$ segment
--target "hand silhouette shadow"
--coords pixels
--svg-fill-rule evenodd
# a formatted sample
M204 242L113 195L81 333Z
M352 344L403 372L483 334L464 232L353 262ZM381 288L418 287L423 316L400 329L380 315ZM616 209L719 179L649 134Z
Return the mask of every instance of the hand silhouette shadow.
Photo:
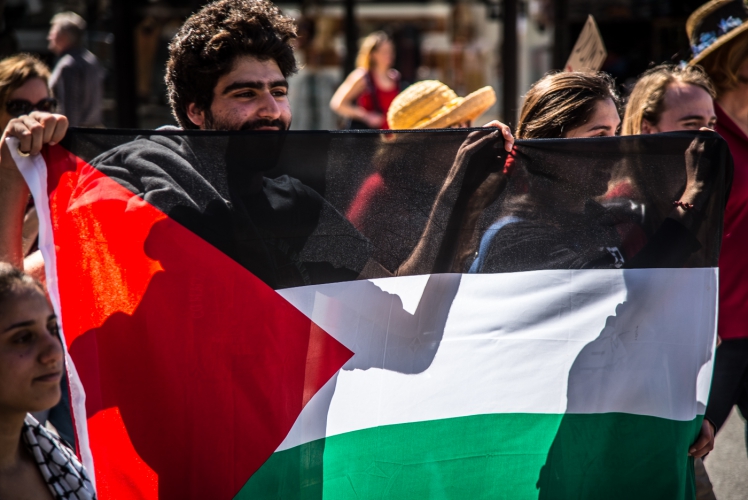
M600 335L581 350L569 372L566 413L561 417L559 426L537 484L540 499L653 498L685 498L693 486L693 468L689 465L688 448L698 433L706 399L699 379L710 372L714 324L714 305L699 310L698 303L691 311L684 308L695 287L694 275L658 269L623 271L627 299L617 306L615 316L609 316Z

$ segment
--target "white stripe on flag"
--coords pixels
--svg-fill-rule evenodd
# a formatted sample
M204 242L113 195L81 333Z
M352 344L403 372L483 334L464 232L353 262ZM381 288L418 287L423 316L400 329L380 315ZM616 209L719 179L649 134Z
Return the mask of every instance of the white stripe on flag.
M310 286L277 291L356 355L308 404L278 451L324 437L378 426L493 413L596 413L619 412L688 421L703 413L707 399L716 329L718 269L690 269L594 270L560 270L488 275L446 275L403 277Z
M74 417L78 451L81 457L81 461L87 471L95 488L96 485L95 470L87 430L87 421L85 405L85 392L71 357L67 351L64 333L57 276L55 245L49 203L47 184L47 167L42 155L30 156L22 156L18 154L19 141L14 138L8 138L8 146L19 170L23 176L32 194L39 221L39 248L44 258L46 286L49 297L56 315L59 319L59 332L65 353L67 373L70 386L71 404Z

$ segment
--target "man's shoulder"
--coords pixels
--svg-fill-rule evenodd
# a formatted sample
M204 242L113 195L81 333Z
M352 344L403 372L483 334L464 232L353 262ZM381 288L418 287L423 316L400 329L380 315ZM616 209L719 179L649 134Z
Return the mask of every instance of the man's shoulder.
M55 65L55 70L62 69L76 65L76 60L73 54L69 53L64 53L66 54L61 55L59 59Z
M92 160L91 164L97 166L115 160L124 165L135 167L142 167L149 166L163 169L177 163L186 168L193 168L194 155L185 137L177 135L143 135L106 151Z
M69 75L71 70L74 70L75 66L75 61L73 57L69 54L63 54L58 60L55 64L50 76L50 86L55 87L61 79L62 75Z
M220 166L205 165L205 154L202 162L193 151L187 136L160 134L139 137L118 146L112 148L93 159L90 163L98 171L168 214L177 207L205 210L213 203L224 204L229 196L225 183L225 176L220 175Z
M186 138L182 136L159 135L141 136L112 148L100 154L89 163L99 171L141 194L168 188L189 191L199 190L202 186L204 190L213 191L205 184L209 183L202 174L199 160L195 156Z
M86 49L82 49L79 56L89 64L98 66L100 63L97 57L90 51Z
M86 49L81 49L68 52L62 55L61 55L54 68L54 73L67 72L88 67L101 68L101 65L98 59L93 53Z

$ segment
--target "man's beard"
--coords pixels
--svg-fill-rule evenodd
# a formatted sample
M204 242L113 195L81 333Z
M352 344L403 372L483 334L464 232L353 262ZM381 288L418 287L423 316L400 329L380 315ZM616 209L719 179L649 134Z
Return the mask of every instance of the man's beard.
M205 115L205 121L204 126L206 130L233 131L256 130L263 127L277 127L279 131L284 131L288 129L290 124L285 123L279 119L272 120L263 118L254 120L246 121L239 125L214 117L210 111L207 111Z

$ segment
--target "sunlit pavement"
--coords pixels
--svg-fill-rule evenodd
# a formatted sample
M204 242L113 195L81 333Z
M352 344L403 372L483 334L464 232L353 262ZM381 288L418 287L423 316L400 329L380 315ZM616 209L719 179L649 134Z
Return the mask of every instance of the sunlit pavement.
M735 408L716 438L715 448L704 462L713 486L715 494L718 500L748 500L748 457L746 453L745 436L745 422Z

